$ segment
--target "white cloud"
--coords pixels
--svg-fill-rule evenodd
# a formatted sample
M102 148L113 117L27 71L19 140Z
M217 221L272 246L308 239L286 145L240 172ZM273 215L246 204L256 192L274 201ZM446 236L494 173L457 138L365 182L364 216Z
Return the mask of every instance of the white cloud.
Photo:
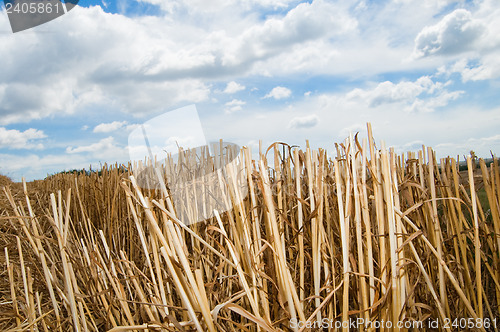
M468 9L459 8L445 16L438 22L432 25L428 25L418 33L415 42L413 55L415 58L424 57L432 55L446 55L471 54L477 57L483 57L499 50L500 44L500 27L498 23L498 18L500 14L500 8L497 1L486 0L477 3L473 6L468 6Z
M227 94L233 94L240 91L245 90L246 87L234 81L232 81L228 83L224 91L223 92Z
M127 121L114 121L110 123L102 123L96 126L93 130L94 133L107 133L118 130L119 129L123 127L127 124Z
M67 146L66 153L71 154L85 153L89 153L96 156L105 156L109 152L115 150L115 151L121 149L116 146L115 141L113 137L110 136L99 141L99 142L88 145L84 145L76 147ZM111 154L116 156L116 152ZM108 158L112 158L109 155Z
M264 98L272 98L276 99L276 100L289 98L291 96L292 92L291 90L285 87L278 86L274 88L271 91L263 97Z
M456 62L451 71L460 73L462 77L462 81L465 82L472 80L473 81L483 80L498 77L498 73L500 70L500 62L497 57L495 57L496 63L492 66L490 65L480 64L476 66L469 64L467 60L463 59ZM497 74L494 73L494 68L496 68Z
M237 99L233 99L232 101L225 103L226 108L225 109L226 114L228 114L240 111L242 110L242 106L246 104L246 102Z
M254 72L261 74L267 73L273 76L294 74L319 75L339 75L358 78L371 77L378 74L390 72L395 73L409 70L420 69L430 70L439 60L414 61L411 57L414 47L415 36L421 31L423 26L430 26L436 23L436 17L443 17L442 13L447 11L447 1L408 1L387 1L383 3L370 1L365 1L357 10L352 2L329 2L329 6L324 7L325 13L334 12L353 24L346 24L347 29L340 31L334 29L319 39L311 39L289 46L286 51L254 64ZM320 6L314 7L319 10Z
M457 99L465 91L455 91L449 92L444 88L452 82L441 83L443 82L434 82L430 76L423 76L414 81L404 81L397 83L389 81L378 83L374 88L368 89L357 88L346 94L346 100L360 100L365 103L370 107L376 107L393 103L398 103L404 105L404 110L409 111L432 111L436 108L446 106L449 101Z
M381 82L374 89L364 89L356 88L347 94L347 98L359 98L366 101L370 107L375 107L386 103L390 103L411 100L418 96L424 91L433 89L436 85L432 81L430 77L424 76L413 82L409 81L405 81L395 84L390 81Z
M498 54L500 47L500 26L497 21L500 14L500 7L496 1L486 0L475 5L474 10L468 11L464 9L458 9L446 16L438 24L424 28L418 35L413 56L420 57L432 54L446 55L455 54L453 62L441 66L440 72L449 75L453 73L460 73L463 82L493 79L500 77L500 58Z
M295 117L291 119L288 126L291 130L292 129L311 128L317 125L319 121L319 117L314 114L312 115L299 117Z
M64 112L71 113L74 109L75 104L79 103L79 98L72 95L68 80L62 77L57 79L57 81L48 83L42 82L34 82L27 78L26 82L20 82L16 80L2 82L2 75L0 75L0 116L0 124L8 124L18 122L26 122L32 119L39 119L48 115L60 112ZM2 38L0 34L0 43Z
M439 74L443 74L448 76L454 73L460 73L463 82L494 79L500 77L500 56L493 54L484 56L480 59L471 59L463 58L447 66L442 66L439 70Z
M42 130L39 130L31 128L24 131L21 131L13 129L9 130L3 127L0 127L0 149L4 148L11 149L43 149L43 144L39 143L35 143L34 141L45 138L47 137Z
M357 21L351 17L346 9L322 0L317 0L310 3L301 3L291 10L282 18L277 16L271 17L264 22L245 28L238 37L226 43L227 48L222 59L223 66L239 66L251 64L269 59L281 54L285 54L296 45L302 44L329 36L337 36L356 29Z
M473 50L477 41L485 31L484 25L479 21L473 19L471 13L464 9L457 9L443 18L440 22L435 25L426 27L418 34L415 40L415 46L414 57L420 57L439 54L443 55L451 55L461 53L466 51Z
M412 104L405 107L405 111L412 112L433 112L437 108L446 106L449 102L457 99L466 92L462 91L454 91L450 92L446 91L442 91L433 98L424 99L416 98Z

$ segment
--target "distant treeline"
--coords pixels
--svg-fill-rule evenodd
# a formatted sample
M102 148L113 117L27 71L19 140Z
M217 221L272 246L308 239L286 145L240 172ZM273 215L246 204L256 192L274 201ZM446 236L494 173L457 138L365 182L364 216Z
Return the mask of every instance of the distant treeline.
M107 165L105 164L106 165L101 165L101 167L97 170L91 168L90 166L88 170L84 168L82 169L76 169L66 170L47 175L45 179L48 179L54 176L61 174L71 174L82 175L86 175L88 176L92 174L96 174L100 176L102 175L103 169L107 169ZM114 168L118 169L120 173L124 173L128 172L128 168L125 165L121 164L122 165L115 164Z
M465 160L460 162L459 163L459 171L465 171L468 169L467 166L467 161ZM491 167L490 166L493 162L493 158L487 158L489 159L484 159L485 163L487 167ZM478 159L476 158L474 159L473 160L473 161L477 168L479 164L477 163Z

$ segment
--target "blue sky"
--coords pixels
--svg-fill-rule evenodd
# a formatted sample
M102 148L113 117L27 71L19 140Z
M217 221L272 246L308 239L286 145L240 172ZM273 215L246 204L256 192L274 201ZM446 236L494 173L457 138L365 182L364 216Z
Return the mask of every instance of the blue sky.
M0 172L18 181L23 176L30 180L63 170L128 161L127 137L138 125L166 112L192 104L196 105L207 140L224 139L257 149L260 138L266 146L277 140L304 147L307 138L314 147L331 149L351 132L366 136L366 122L371 121L376 141L383 140L399 152L419 149L422 144L433 147L440 157L467 155L471 149L484 158L500 151L500 4L497 0L474 1L431 0L343 1L239 0L144 0L98 1L81 1L75 9L51 22L13 35L4 8L0 17Z

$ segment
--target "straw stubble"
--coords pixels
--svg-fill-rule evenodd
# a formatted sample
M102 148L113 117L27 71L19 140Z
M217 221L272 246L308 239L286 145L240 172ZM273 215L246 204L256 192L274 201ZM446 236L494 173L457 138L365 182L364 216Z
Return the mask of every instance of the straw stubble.
M439 320L442 327L447 318L469 317L494 320L499 315L500 207L500 173L496 158L489 166L483 161L467 160L468 173L462 171L458 159L442 158L439 165L431 148L400 156L383 145L378 150L368 124L368 139L361 142L354 135L336 146L336 156L330 160L326 150L300 149L277 142L266 151L272 155L272 169L261 147L258 160L252 160L250 148L242 148L238 162L210 179L214 181L202 191L194 185L181 206L174 206L169 187L164 184L157 190L140 188L130 165L104 165L100 171L76 174L57 174L42 181L11 185L3 189L5 206L0 207L5 278L0 281L0 329L20 331L102 331L149 330L246 331L315 330L326 326L348 330L352 320L427 323L429 318ZM227 194L217 203L228 210L200 223L192 223L202 212L206 215L213 187ZM219 162L205 153L198 167L206 167L206 175ZM173 161L167 159L168 174L177 171ZM355 329L374 331L375 327L367 325ZM185 162L192 163L194 156L185 154ZM380 330L394 329L385 325Z

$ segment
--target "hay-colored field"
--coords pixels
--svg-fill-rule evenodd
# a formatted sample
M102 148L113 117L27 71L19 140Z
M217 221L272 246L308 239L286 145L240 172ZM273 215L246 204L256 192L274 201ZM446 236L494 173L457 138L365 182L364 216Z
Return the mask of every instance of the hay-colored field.
M500 174L497 159L488 168L483 161L469 160L469 172L460 173L455 159L436 160L431 148L400 156L380 145L376 146L369 129L369 140L350 139L336 146L337 156L327 156L325 150L298 150L282 144L273 145L256 160L251 160L251 152L244 147L240 164L234 173L245 175L248 195L238 204L240 189L227 173L218 180L231 194L225 205L229 211L207 221L193 224L175 217L191 213L178 211L162 191L140 189L130 169L105 165L101 171L88 174L60 174L22 186L1 177L0 210L0 330L5 331L159 331L262 331L321 330L317 322L326 322L332 326L350 320L392 321L393 327L379 330L397 330L396 322L427 324L437 319L441 331L449 318L451 330L461 330L452 325L455 318L472 318L479 330L498 330L493 326L500 314ZM486 193L487 201L477 199L479 189ZM375 330L374 326L358 326L354 330Z

